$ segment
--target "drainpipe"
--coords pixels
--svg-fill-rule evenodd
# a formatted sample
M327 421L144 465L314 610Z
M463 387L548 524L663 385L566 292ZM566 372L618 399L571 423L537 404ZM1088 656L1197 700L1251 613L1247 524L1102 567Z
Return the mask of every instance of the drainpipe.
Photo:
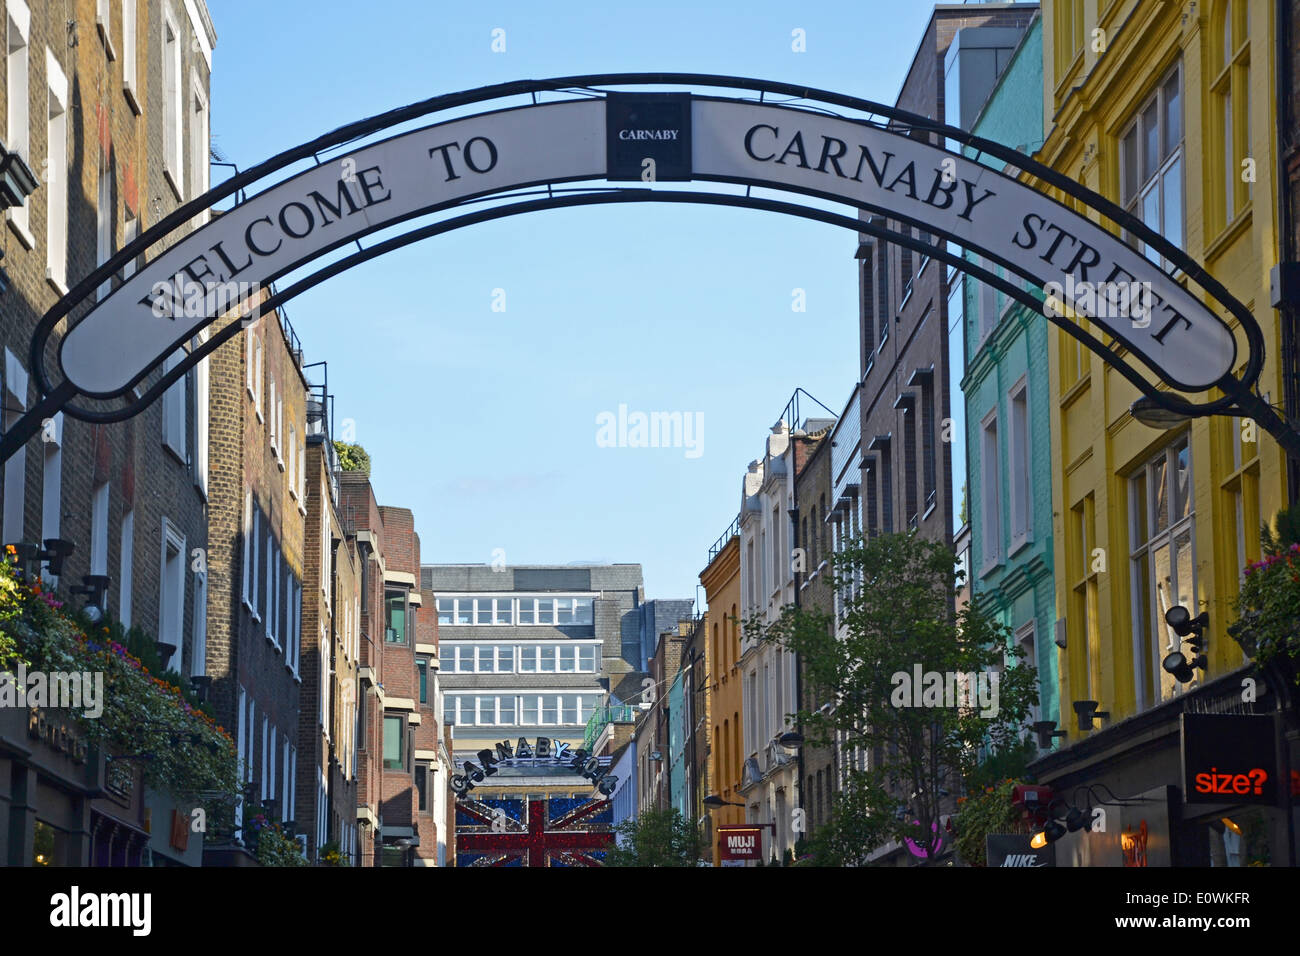
M1291 76L1288 45L1294 26L1288 0L1275 0L1275 62L1276 84L1275 135L1278 153L1276 193L1279 237L1279 263L1283 265L1296 261L1297 255L1293 240L1286 171L1285 147L1290 129ZM1284 300L1279 308L1279 317L1282 325L1284 390L1283 405L1289 419L1293 398L1300 387L1294 368L1296 352L1300 345L1297 341L1296 310L1292 304ZM1293 504L1300 500L1300 463L1288 455L1288 503Z

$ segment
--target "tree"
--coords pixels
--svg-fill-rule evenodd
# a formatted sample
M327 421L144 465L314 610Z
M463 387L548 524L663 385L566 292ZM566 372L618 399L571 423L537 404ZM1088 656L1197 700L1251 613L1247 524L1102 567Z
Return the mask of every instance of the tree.
M371 459L365 449L359 444L351 444L335 440L334 446L339 458L340 468L344 471L359 471L369 474L371 469Z
M677 809L645 809L636 817L624 821L616 827L619 844L608 851L605 865L618 867L693 867L701 855L701 841L696 821L685 819Z
M934 858L945 835L939 821L948 804L944 799L975 771L983 754L1019 746L1029 709L1037 699L1037 680L1010 631L970 602L959 614L954 611L954 593L962 575L951 548L907 533L853 540L832 559L841 610L838 632L834 616L812 608L787 607L774 623L747 622L745 631L797 653L814 699L834 701L826 711L801 711L794 717L809 745L859 748L869 754L869 769L849 772L829 824L818 831L813 857L820 862L861 863L869 852L887 839L908 840L925 856Z

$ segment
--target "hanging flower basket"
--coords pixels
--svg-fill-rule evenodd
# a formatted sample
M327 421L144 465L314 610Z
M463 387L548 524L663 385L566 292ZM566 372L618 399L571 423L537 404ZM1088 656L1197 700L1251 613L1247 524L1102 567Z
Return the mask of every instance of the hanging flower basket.
M1242 648L1245 654L1262 667L1269 667L1283 675L1288 684L1300 686L1300 542L1282 551L1249 565L1235 604L1238 620L1228 627L1228 633Z

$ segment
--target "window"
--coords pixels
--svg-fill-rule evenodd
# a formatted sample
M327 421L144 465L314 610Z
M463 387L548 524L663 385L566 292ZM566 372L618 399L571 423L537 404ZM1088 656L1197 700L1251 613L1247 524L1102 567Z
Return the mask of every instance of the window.
M405 719L401 716L393 716L385 715L383 725L383 765L385 769L403 770L405 766L404 747L405 739Z
M386 622L385 639L387 643L402 644L407 644L407 629L406 594L405 590L390 590L385 592L386 614Z
M42 512L41 535L42 540L60 537L62 493L62 453L63 417L61 412L50 418L42 431L43 464L42 481Z
M1099 578L1101 567L1092 557L1096 546L1095 501L1090 493L1072 507L1067 528L1067 564L1071 590L1070 618L1078 623L1077 633L1068 634L1073 669L1080 675L1088 699L1100 699L1100 655Z
M1182 117L1181 72L1176 66L1145 105L1121 139L1120 155L1122 204L1126 210L1176 246L1183 245ZM1157 252L1130 235L1127 240L1155 263L1168 267L1167 261Z
M1051 5L1054 16L1055 69L1057 84L1062 83L1082 51L1084 42L1084 0L1057 0Z
M106 55L109 60L116 59L116 54L112 40L111 17L111 0L96 0L96 15L95 20L98 33L105 48Z
M207 192L209 176L209 137L208 104L196 75L191 73L192 100L190 112L189 143L189 198L194 198ZM206 223L208 215L206 211L197 217L200 223Z
M417 794L417 810L424 813L427 809L426 783L429 771L427 765L417 763L414 775L414 781Z
M132 596L134 549L133 539L134 535L134 514L132 509L128 509L123 514L120 531L119 596L118 617L124 628L129 629L132 623Z
M903 433L904 505L909 528L916 528L919 517L917 486L917 439L916 404L914 395L901 395L898 404L902 414Z
M194 572L195 589L194 610L192 631L193 635L193 646L191 660L191 676L202 676L206 674L206 573Z
M182 646L183 622L185 599L185 572L187 567L184 536L168 520L163 518L158 638L164 669L170 666L173 653ZM169 645L173 651L166 651L162 645Z
M892 452L890 440L887 436L880 446L881 508L883 530L885 534L892 534L894 530L894 520L892 486Z
M1226 228L1251 199L1251 184L1243 182L1241 164L1251 150L1249 131L1249 68L1250 64L1248 3L1244 0L1219 0L1214 9L1210 42L1212 70L1211 84L1213 136L1209 137L1212 152L1211 161L1218 185L1208 191L1213 198L1214 221L1219 229Z
M874 284L877 294L877 306L876 313L879 324L879 343L882 347L889 335L890 319L892 312L889 303L888 261L887 248L884 243L875 243L876 255L876 279Z
M453 622L453 618L455 607L455 600L448 598L437 598L436 603L438 621L439 625L451 625Z
M186 377L182 376L167 389L163 397L163 443L183 462L188 462L186 451ZM164 362L163 369L166 374L177 367L185 356L184 351L177 349Z
M9 0L6 4L7 66L7 122L5 140L7 149L21 157L27 165L31 167L30 144L31 119L29 107L30 97L29 38L30 12L24 0ZM29 232L30 206L25 203L7 210L8 220L28 248L34 245Z
M418 658L417 662L419 695L418 699L421 704L427 703L427 684L428 662L425 658Z
M1018 645L1023 653L1021 664L1037 671L1037 650L1035 621L1031 620L1016 631L1015 636ZM1040 719L1040 709L1039 702L1035 701L1031 706L1025 722L1027 727Z
M1129 480L1132 578L1134 619L1135 663L1142 668L1138 685L1143 694L1138 707L1147 708L1170 698L1183 686L1159 666L1164 656L1179 647L1181 640L1165 623L1164 615L1172 606L1185 606L1194 617L1199 611L1195 573L1193 480L1188 439L1185 435L1154 458Z
M1009 396L1010 427L1008 457L1009 461L1010 523L1011 547L1013 551L1029 539L1032 528L1032 511L1030 471L1028 393L1027 380L1023 379L1013 387Z
M994 408L982 423L981 468L982 535L981 548L982 572L987 572L999 563L1001 556L1001 496L997 412Z
M164 172L178 199L184 197L181 160L182 110L180 33L168 7L165 12L162 27L162 46L164 134Z
M103 482L96 485L92 491L91 504L90 574L95 575L106 575L108 570L108 550L110 487L108 482Z
M268 374L268 391L269 401L267 407L267 411L270 419L268 428L270 445L276 456L277 460L282 461L278 445L277 420L276 410L277 406L277 386L273 375Z
M210 404L209 385L210 379L209 358L204 358L195 367L196 428L195 429L196 452L195 477L196 485L206 499L208 490L208 446L210 430ZM197 334L196 346L208 341L210 333L206 328Z
M68 211L67 107L68 89L66 77L52 52L46 49L47 93L47 165L44 184L47 206L47 259L46 280L62 295L67 293Z
M929 372L920 376L921 394L921 433L924 489L926 497L925 506L927 510L935 501L937 494L937 474L935 428L937 415L933 368Z
M246 606L252 607L250 581L250 574L251 562L250 557L251 543L254 537L252 493L246 491L241 529L242 545L242 588L241 593L242 599Z
M288 489L291 497L297 497L297 457L296 452L297 442L296 429L291 423L288 428L287 443L287 451Z
M96 267L102 266L113 254L115 215L112 198L113 194L113 178L111 157L101 149L99 153L99 166L97 190L96 219ZM97 301L104 299L112 289L112 280L108 277L97 287L96 294Z
M136 70L137 48L136 38L137 24L137 0L123 0L122 9L123 51L123 88L128 101L135 113L139 114L141 110L136 91Z

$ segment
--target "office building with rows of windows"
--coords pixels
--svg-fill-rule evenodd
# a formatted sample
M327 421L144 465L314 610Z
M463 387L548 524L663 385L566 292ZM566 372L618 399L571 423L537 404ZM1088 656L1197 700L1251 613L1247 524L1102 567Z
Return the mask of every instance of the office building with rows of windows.
M422 590L435 595L440 634L440 668L445 723L454 727L456 757L462 759L503 740L543 736L581 747L587 722L610 694L622 702L642 693L638 610L644 603L641 566L633 564L618 565L499 567L484 565L425 565L422 569Z

